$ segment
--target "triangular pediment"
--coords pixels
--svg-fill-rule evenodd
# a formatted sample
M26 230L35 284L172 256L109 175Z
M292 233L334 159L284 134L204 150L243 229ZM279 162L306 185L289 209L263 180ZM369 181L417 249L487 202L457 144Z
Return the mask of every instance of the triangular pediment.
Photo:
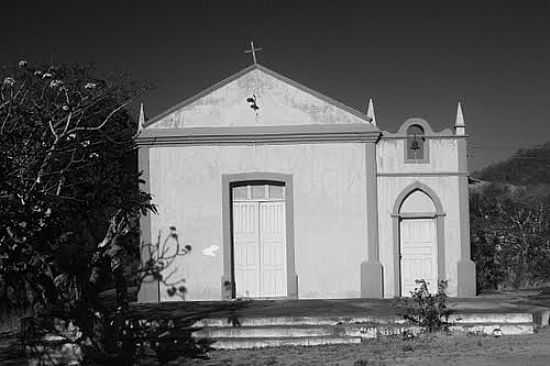
M368 123L368 119L364 114L310 89L260 65L253 65L189 99L184 101L149 121L146 128L224 127L237 126L279 126L321 124L345 124ZM258 108L253 108L254 103Z

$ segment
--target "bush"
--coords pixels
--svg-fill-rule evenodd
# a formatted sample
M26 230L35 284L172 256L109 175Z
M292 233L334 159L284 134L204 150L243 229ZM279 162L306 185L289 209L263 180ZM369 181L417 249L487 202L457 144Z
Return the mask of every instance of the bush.
M414 281L419 285L411 293L411 297L401 299L401 306L404 307L404 318L419 326L426 332L433 332L447 329L449 325L447 321L451 312L447 306L447 294L446 296L447 281L439 281L438 286L438 290L436 294L431 294L424 279Z
M188 325L171 327L162 322L154 327L129 317L130 288L150 280L160 281L167 287L169 296L185 297L184 279L173 279L168 269L177 255L184 255L192 251L190 246L180 247L175 226L163 242L151 243L139 243L139 221L141 216L157 212L149 193L142 190L143 181L136 167L137 156L135 139L143 126L132 118L131 104L141 89L125 80L104 80L93 68L86 66L35 66L22 59L17 66L0 69L0 224L0 312L11 313L15 310L28 310L33 320L23 332L23 340L48 357L52 338L62 346L77 347L86 363L93 353L106 364L130 365L139 358L145 343L155 352L160 362L165 362L180 354L198 357L208 349L207 344L195 343ZM79 335L71 338L60 324L70 324ZM114 290L110 305L101 293ZM140 252L147 256L145 263L137 264Z

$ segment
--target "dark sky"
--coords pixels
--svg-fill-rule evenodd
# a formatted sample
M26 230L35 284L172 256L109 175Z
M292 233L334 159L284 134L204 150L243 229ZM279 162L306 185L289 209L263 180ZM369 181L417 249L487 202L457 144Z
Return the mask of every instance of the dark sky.
M474 170L510 156L517 148L537 145L550 140L550 1L451 2L331 1L303 1L298 5L280 1L182 1L165 2L158 0L145 2L61 1L13 1L0 5L0 65L13 64L23 57L33 63L94 63L105 72L128 72L136 79L153 83L156 87L144 97L147 115L152 116L250 64L251 57L242 53L251 39L264 50L257 55L260 63L307 86L364 111L370 96L374 98L379 128L395 131L405 119L415 116L427 119L436 130L453 126L457 100L462 100L470 141L470 169Z

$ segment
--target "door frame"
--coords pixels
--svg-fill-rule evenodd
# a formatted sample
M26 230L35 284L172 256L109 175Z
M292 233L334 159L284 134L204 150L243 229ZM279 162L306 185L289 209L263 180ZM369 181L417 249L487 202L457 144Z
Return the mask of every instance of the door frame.
M401 284L401 265L400 254L401 242L400 223L402 218L433 218L435 222L436 237L437 265L437 281L446 280L445 267L445 246L444 219L446 215L440 200L436 193L429 186L417 181L408 186L400 193L395 202L392 213L392 219L394 251L394 296L398 297L402 297ZM401 205L412 193L419 190L429 196L435 206L435 212L431 213L406 213L400 212Z
M248 173L228 174L222 174L222 220L223 242L223 275L221 281L221 288L222 300L231 299L235 298L236 292L234 277L233 232L232 221L232 187L238 184L261 182L266 182L283 183L285 187L285 212L286 234L287 294L284 298L289 298L294 299L298 298L298 279L296 274L295 265L294 222L293 205L294 207L293 192L293 175L287 174L264 172L246 172Z

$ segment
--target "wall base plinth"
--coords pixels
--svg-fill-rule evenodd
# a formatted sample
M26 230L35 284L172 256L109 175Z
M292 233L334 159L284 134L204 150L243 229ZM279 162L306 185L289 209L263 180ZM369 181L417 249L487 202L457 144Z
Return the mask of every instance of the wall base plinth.
M382 264L377 261L365 261L361 263L361 298L383 298L383 271Z
M293 273L289 275L288 292L288 298L291 299L298 299L298 276L294 273Z
M148 277L144 279L137 296L139 303L160 303L159 292L159 282L151 277Z
M474 262L468 259L460 260L457 264L457 297L472 297L476 296L476 267Z
M233 287L232 282L230 277L226 276L222 276L221 281L221 299L224 300L231 300L233 297Z

